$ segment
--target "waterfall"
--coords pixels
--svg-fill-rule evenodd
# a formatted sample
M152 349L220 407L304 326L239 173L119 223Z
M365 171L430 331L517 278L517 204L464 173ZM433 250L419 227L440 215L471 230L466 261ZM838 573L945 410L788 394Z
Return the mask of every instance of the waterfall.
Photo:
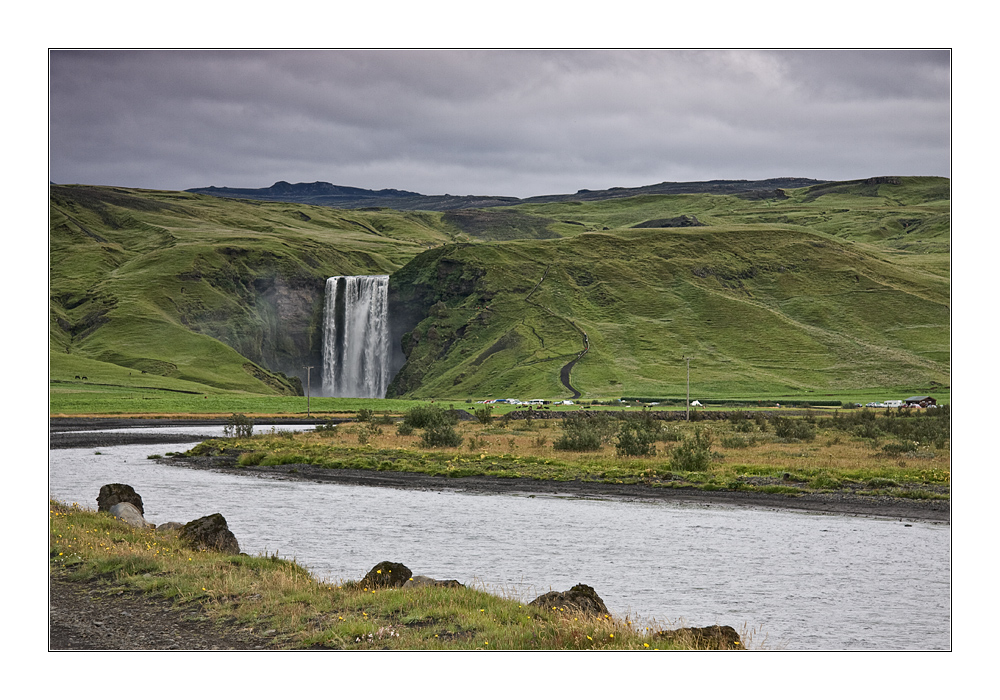
M384 398L389 381L388 275L371 276L342 276L330 277L326 284L323 336L323 389L326 396L366 398Z

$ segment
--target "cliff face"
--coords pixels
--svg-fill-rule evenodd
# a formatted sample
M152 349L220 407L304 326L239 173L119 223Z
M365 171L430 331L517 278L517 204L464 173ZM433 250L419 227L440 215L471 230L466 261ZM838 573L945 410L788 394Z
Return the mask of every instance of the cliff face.
M262 324L260 351L260 361L271 369L299 379L302 389L306 378L305 367L314 367L309 376L313 384L312 393L316 391L321 381L322 353L322 323L324 304L325 278L288 280L280 276L259 280L255 286L260 290L256 308Z
M390 342L394 352L390 368L395 375L387 391L387 398L402 396L419 388L425 375L434 363L446 354L457 336L451 327L456 324L463 328L469 300L482 291L480 282L486 271L481 267L467 262L457 255L463 245L450 245L427 251L390 276L389 298Z

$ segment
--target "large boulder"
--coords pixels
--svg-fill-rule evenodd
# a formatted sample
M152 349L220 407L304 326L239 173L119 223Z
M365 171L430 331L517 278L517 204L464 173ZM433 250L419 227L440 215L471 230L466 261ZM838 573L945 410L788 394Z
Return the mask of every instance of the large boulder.
M659 632L659 636L665 639L691 645L696 649L709 650L739 650L744 649L739 634L730 626L713 625L708 627L691 627Z
M425 576L419 575L410 577L403 585L403 588L435 587L464 588L465 586L456 580L440 580Z
M180 539L197 551L214 550L229 554L241 554L237 539L229 529L225 519L221 514L217 513L188 522L180 530Z
M412 577L412 571L403 564L396 562L383 561L371 569L359 583L362 587L373 588L400 588Z
M592 587L584 584L579 584L564 592L557 592L551 591L538 597L529 604L549 609L553 608L573 611L594 616L601 616L610 614L605 604Z
M102 486L97 497L98 509L99 512L108 512L113 505L124 502L134 505L138 510L141 515L144 515L144 509L142 499L131 486L124 484L114 483Z
M155 527L152 523L147 522L137 507L130 503L126 502L119 502L111 506L107 511L116 518L125 522L133 527L138 528L147 529Z

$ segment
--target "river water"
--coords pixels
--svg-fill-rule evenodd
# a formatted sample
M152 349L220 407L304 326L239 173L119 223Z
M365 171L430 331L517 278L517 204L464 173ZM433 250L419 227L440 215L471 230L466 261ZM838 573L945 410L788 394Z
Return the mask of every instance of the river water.
M453 579L526 601L548 590L565 590L579 582L593 586L613 613L667 626L724 624L752 634L750 648L810 650L845 649L951 649L951 542L949 525L881 519L695 505L408 490L289 481L215 473L159 464L146 456L190 449L189 443L51 450L49 466L49 497L95 509L99 489L104 483L130 483L143 498L146 518L152 522L187 521L221 511L245 552L293 558L322 580L357 580L380 560L400 561L416 574Z

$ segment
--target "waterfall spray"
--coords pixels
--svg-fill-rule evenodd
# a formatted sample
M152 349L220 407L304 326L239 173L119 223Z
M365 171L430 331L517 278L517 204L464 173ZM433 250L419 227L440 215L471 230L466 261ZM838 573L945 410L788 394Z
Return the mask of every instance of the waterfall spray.
M389 382L388 275L372 276L340 276L328 278L326 287L323 334L323 381L324 393L329 396L367 398L383 398Z

